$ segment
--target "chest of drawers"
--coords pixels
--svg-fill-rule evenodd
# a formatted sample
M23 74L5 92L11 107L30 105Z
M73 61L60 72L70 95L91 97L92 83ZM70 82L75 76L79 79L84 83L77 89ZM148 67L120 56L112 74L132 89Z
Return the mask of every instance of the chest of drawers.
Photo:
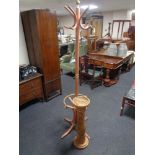
M38 74L36 74L25 80L20 81L19 86L19 104L20 106L27 102L32 100L35 99L44 99L44 97L42 85L42 74L36 73Z

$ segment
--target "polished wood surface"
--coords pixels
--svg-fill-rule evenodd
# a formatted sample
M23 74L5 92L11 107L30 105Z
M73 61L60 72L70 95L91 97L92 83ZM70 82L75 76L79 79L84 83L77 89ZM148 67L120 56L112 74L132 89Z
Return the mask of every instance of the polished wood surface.
M43 74L43 85L44 89L45 99L48 100L60 94L61 94L61 83L60 72L59 55L59 51L57 33L57 17L55 13L51 13L49 10L41 10L37 9L39 10L31 10L22 12L21 14L23 26L26 42L30 63L30 64L39 68L39 72Z
M20 81L19 84L19 104L20 106L34 99L44 99L44 97L42 85L42 74L40 74L38 73L34 75L25 80Z
M117 83L119 77L117 76L114 80L110 79L110 72L116 71L117 69L121 69L122 65L128 62L133 55L134 55L134 51L128 51L126 56L123 57L113 56L106 55L105 51L98 51L100 52L95 51L88 54L89 59L89 63L92 63L102 67L106 69L105 77L103 81L103 84L106 86L110 86L116 83Z
M93 61L94 60L101 65L106 68L112 69L116 69L117 68L123 63L130 59L134 54L134 51L128 51L126 55L127 56L122 57L114 56L110 56L106 54L106 50L101 50L103 51L92 51L92 52L88 54L90 61Z
M89 62L91 63L92 62L96 64L101 66L101 65L106 68L112 69L116 69L117 68L122 64L122 60L123 58L111 56L105 55L89 55Z

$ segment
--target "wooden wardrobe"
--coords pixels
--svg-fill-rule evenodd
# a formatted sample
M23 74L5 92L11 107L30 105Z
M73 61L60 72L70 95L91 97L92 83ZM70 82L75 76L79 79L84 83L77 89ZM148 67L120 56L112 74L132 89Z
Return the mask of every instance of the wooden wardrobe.
M57 29L57 17L55 13L51 13L50 11L46 9L47 10L36 9L38 10L30 10L22 12L21 11L21 15L23 27L28 53L30 64L35 66L39 68L39 72L43 74L43 84L44 94L45 98L47 101L56 96L60 94L61 94L61 78L60 73L59 52L58 44Z

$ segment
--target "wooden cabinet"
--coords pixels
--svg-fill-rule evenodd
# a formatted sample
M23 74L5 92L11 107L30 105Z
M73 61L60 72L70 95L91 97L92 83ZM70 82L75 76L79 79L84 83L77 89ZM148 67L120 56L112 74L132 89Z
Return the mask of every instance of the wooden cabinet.
M35 99L44 99L42 84L42 75L38 73L37 74L33 76L28 78L28 79L20 81L19 86L19 102L20 106L27 102L32 100Z
M25 11L21 13L22 20L25 37L27 46L30 63L30 64L39 68L39 72L43 74L43 84L45 99L48 100L60 94L61 94L61 78L60 73L59 52L58 42L57 31L57 17L55 13L52 13L48 10L28 10L30 11Z

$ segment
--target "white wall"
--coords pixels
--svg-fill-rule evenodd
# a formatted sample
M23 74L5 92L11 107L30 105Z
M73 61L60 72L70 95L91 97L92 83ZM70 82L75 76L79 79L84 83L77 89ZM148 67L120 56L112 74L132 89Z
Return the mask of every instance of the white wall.
M103 27L102 36L106 35L108 33L108 29L109 23L108 25L109 21L111 24L113 20L113 12L111 11L107 12L104 12L103 15Z
M113 11L103 12L103 19L104 17L103 22L103 31L102 35L105 36L103 35L107 34L108 30L108 23L111 22L111 24L113 20L131 20L131 15L132 11L130 10L121 10L117 11ZM113 36L114 38L118 37L116 36L117 34L118 26L116 23L114 26L113 32ZM124 26L123 31L124 32L128 30L129 25L127 22ZM120 33L121 31L121 25L120 27Z
M29 62L27 50L25 39L23 29L21 19L21 15L19 18L19 65L24 64L29 64Z
M72 26L74 23L73 17L68 15L69 16L59 16L58 18L59 22L59 26L63 27L66 26ZM64 28L64 34L66 34L71 35L69 34L74 35L75 35L75 31L70 29Z

